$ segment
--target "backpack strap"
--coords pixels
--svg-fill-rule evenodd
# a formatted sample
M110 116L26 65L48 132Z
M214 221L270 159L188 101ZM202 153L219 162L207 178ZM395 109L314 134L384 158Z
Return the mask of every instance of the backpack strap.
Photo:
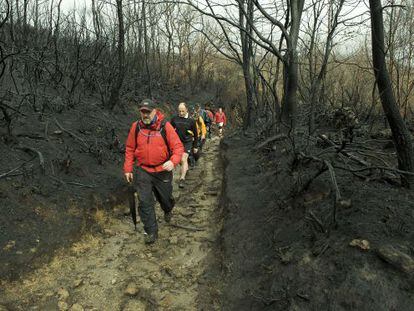
M168 143L166 129L165 131L165 126L167 121L164 118L161 122L160 130L159 131L162 137L163 138L168 151L169 157L171 156L171 151ZM140 129L139 121L136 121L135 136L135 150L137 147L137 139Z
M166 145L168 152L170 158L171 156L171 151L168 143L166 130L165 127L165 126L167 122L164 118L161 122L160 131L160 133L163 138Z
M137 149L137 140L138 134L141 128L140 129L139 121L134 122L136 123L135 134L135 149Z

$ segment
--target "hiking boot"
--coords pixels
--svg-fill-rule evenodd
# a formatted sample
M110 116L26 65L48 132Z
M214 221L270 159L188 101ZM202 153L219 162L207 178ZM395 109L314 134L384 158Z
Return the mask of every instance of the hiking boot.
M164 219L166 223L170 223L170 222L172 218L172 213L171 211L169 212L164 213Z
M184 188L184 179L180 179L179 184L179 188Z
M192 155L189 159L189 166L190 168L194 168L195 164L195 159Z
M153 244L157 239L157 234L155 233L151 233L153 234L146 234L144 238L145 245L146 244Z

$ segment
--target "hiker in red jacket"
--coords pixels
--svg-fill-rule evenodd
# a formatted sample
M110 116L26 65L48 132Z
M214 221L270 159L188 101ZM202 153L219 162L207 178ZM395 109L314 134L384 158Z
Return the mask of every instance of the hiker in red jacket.
M170 222L174 205L174 200L172 196L172 180L173 176L172 172L175 166L180 163L184 150L184 148L176 132L169 122L165 121L163 114L156 109L156 105L150 99L145 99L140 105L140 120L133 123L130 129L126 144L124 168L124 172L127 182L132 183L134 178L133 173L135 159L136 161L136 185L139 196L139 214L144 226L145 234L145 243L150 244L155 242L158 236L158 228L154 206L155 206L154 194L164 212L164 218L166 222Z
M223 133L223 128L225 127L227 120L222 108L220 107L218 111L215 114L214 119L214 123L217 124L217 125L219 129L219 137L222 137Z

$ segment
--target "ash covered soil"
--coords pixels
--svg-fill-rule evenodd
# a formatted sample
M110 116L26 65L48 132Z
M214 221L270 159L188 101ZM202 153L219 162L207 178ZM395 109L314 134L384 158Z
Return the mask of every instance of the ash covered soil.
M227 310L414 310L414 195L412 191L400 187L392 180L374 170L370 174L355 175L346 170L336 169L344 163L353 167L352 160L315 142L308 152L330 161L335 167L335 175L342 199L336 206L336 224L333 225L334 188L328 170L314 178L322 164L310 161L294 162L286 151L292 146L287 142L276 142L258 150L258 140L248 136L236 135L223 141L223 154L225 166L224 181L225 219L222 232L223 270L226 282L223 288L222 307ZM347 150L363 145L367 150L389 155L389 162L395 157L394 151L387 149L390 143L360 137ZM374 157L363 157L367 162L379 157L374 152ZM302 186L312 179L308 187Z
M315 140L307 151L333 164L342 199L336 206L336 223L332 222L335 191L328 171L319 172L323 164L310 160L292 161L288 141L271 142L258 148L261 142L254 134L235 132L221 140L216 137L209 141L204 154L196 168L189 172L187 186L180 190L175 183L176 207L172 226L164 223L158 206L160 226L159 240L152 246L144 246L142 226L134 233L126 202L126 188L122 179L122 143L134 116L120 113L111 114L91 105L86 111L76 110L48 117L40 116L33 122L24 122L16 127L17 140L2 140L1 175L18 168L0 179L1 265L0 310L198 310L412 310L414 303L414 193L399 186L391 172L371 171L350 172L342 168L359 167L353 160ZM348 149L364 146L366 155L358 155L367 161L373 161L381 155L391 164L395 151L385 146L389 142L359 137ZM35 150L42 152L44 164Z
M48 264L34 271L24 274L16 281L2 281L0 304L11 310L82 310L174 310L219 309L219 280L213 278L218 272L216 255L220 252L217 246L222 222L219 198L221 191L221 167L218 155L219 141L217 137L207 143L202 157L195 168L189 172L185 188L179 190L175 184L176 205L171 224L166 224L163 220L161 208L156 206L159 225L159 238L155 244L150 246L144 245L143 225L139 223L137 232L133 230L133 225L127 213L129 207L121 204L114 209L122 211L117 215L100 210L96 211L103 233L86 234L78 241L67 248L61 249Z
M0 131L0 165L1 169L0 190L0 278L9 280L17 278L23 273L37 267L51 259L55 251L68 246L75 241L85 232L100 230L94 215L97 210L108 209L118 204L123 189L122 176L122 144L127 134L129 126L133 121L134 114L124 114L119 111L111 113L94 104L91 99L90 103L60 113L52 112L34 112L25 107L12 124L13 136L8 136L6 132Z

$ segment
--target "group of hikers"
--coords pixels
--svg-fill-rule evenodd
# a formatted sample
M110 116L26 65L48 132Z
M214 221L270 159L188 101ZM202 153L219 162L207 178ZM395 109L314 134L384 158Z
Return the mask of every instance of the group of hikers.
M227 122L225 114L221 106L214 115L208 105L203 110L198 103L190 115L189 106L183 102L178 105L178 113L168 122L153 101L145 98L139 105L140 116L139 120L133 123L130 129L125 148L124 174L128 183L134 184L138 193L139 203L138 209L141 220L144 225L145 236L144 240L146 244L153 244L158 237L158 226L155 211L155 199L159 202L164 214L164 220L169 223L172 217L172 212L175 202L172 194L173 186L173 169L180 164L179 188L184 188L189 165L193 166L200 156L204 144L207 138L211 136L212 126L217 126L219 137L223 137L223 131Z

